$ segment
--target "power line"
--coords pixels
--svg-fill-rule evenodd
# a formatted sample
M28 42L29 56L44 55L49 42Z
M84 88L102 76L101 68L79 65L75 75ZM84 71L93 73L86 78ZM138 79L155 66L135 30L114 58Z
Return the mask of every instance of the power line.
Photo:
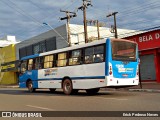
M148 10L148 9L154 8L156 6L155 4L157 3L158 4L157 2L155 2L150 5L150 3L148 3L148 6L150 5L150 7L146 8ZM143 5L146 6L147 4L140 5L140 7L144 8ZM131 25L133 25L133 23L131 23L130 24L128 23L128 27L129 25L131 26ZM133 7L135 9L139 7ZM139 12L142 12L141 8ZM134 10L136 15L136 10ZM76 1L73 2L76 3ZM25 13L23 13L23 16ZM131 14L131 13L128 13L128 14ZM37 21L34 21L34 22L37 22ZM128 10L125 9L126 11ZM104 16L103 18L106 17ZM132 15L133 15L133 12ZM144 21L141 21L144 22ZM118 18L119 19L119 17ZM4 2L4 1L3 1ZM152 5L152 6L151 5ZM157 5L158 6L158 5ZM102 12L102 11L101 11ZM120 12L121 13L121 12ZM133 18L133 17L132 18ZM38 23L37 23L38 24ZM136 24L136 23L135 24ZM122 24L123 25L123 24Z
M31 20L39 24L40 25L42 24L36 19L33 16L30 15L23 10L19 7L15 3L9 0L7 0L12 3L12 5L16 6L16 7L14 7L6 3L6 2L2 1L4 3L10 7L12 8L21 14L23 14L25 16L33 20ZM20 11L17 11L17 9L20 10ZM20 11L21 11L21 12ZM23 12L23 13L22 13Z
M151 21L153 20L141 20L143 21L134 22L126 24L125 23L120 25L119 24L119 28L128 28L132 26L134 26L131 28L137 29L136 26L141 27L139 26L144 27L142 26L146 25ZM152 23L152 25L153 25L153 24Z
M128 34L135 33L134 36L137 32L139 35L139 32L147 32L151 30L155 30L159 28L160 28L160 26L156 26L156 27L147 28L139 30L138 30L131 32L119 34L119 36L120 36ZM110 36L108 37L112 37L114 36ZM133 35L132 34L132 36L133 36Z
M12 8L18 12L19 13L29 18L30 19L32 19L32 21L37 23L38 25L42 26L42 23L36 19L32 16L27 13L19 7L14 3L9 0L9 2L13 3L11 4L7 4L6 2L2 1L0 2L2 2L11 8ZM39 8L40 8L38 5L34 4L35 5ZM15 6L17 7L13 7L13 5ZM34 3L32 2L31 2L32 4ZM72 4L71 2L70 6ZM20 33L22 33L21 31ZM75 1L74 0L74 2L75 2ZM12 5L12 6L11 7L11 5ZM68 5L68 7L69 7L69 6ZM32 31L33 31L33 30L32 29Z
M51 12L45 10L41 7L32 1L30 0L28 0L29 3L35 6L40 9L44 12L46 13L42 15L45 15L47 18L46 12L49 14L51 14Z
M73 0L75 1L71 3L66 6L66 8L63 6L62 8L67 9L77 2L79 0ZM56 11L55 14L47 15L49 16L44 19L45 20L46 20L53 16L54 16L54 18L59 16L59 13L58 15ZM58 10L57 9L57 11L58 11ZM57 19L58 21L58 18Z
M133 11L132 9L134 9L136 15L137 12L136 11L137 9L142 9L144 11L144 9L146 9L146 6L149 6L150 4L153 5L153 3L154 3L154 5L156 5L156 8L158 7L157 5L158 5L158 2L153 2L152 4L151 3L148 3L148 4L142 4L139 6L138 7L132 7L132 8L130 7L128 10L126 7L124 11L119 11L120 14L120 16L117 18L117 20L120 19L121 14L125 13L125 16L127 16L129 14L132 14L128 12L132 10ZM104 18L100 20L105 20L105 17L104 17L105 15L103 14L105 12L101 10L94 8L94 10L98 11L98 14L102 14L104 16L99 18ZM149 10L152 8L148 7L147 9L149 9ZM154 6L151 6L153 8ZM145 8L143 6L145 6ZM126 14L125 12L127 12ZM139 11L142 12L142 11ZM133 6L134 6L134 5ZM131 9L131 10L130 10ZM96 17L96 16L95 16ZM123 18L124 18L124 17ZM133 19L133 18L132 19Z

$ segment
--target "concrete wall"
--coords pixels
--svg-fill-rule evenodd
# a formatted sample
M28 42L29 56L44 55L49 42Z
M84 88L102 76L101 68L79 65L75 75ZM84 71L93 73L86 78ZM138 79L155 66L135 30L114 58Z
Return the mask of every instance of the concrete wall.
M41 41L43 41L49 38L56 37L56 47L57 49L62 48L68 46L68 43L66 42L67 40L66 24L64 25L63 25L55 29L56 31L56 32L53 30L48 31L32 38L28 39L17 44L16 45L16 59L19 60L19 49L33 44L37 43ZM58 33L60 34L57 34Z

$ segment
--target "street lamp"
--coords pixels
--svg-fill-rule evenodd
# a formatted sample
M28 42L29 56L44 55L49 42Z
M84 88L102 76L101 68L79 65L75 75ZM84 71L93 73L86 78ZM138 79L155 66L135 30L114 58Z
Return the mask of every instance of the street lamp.
M49 24L45 22L43 22L43 24L49 27L56 33L65 40L65 42L69 45L68 41L61 35Z

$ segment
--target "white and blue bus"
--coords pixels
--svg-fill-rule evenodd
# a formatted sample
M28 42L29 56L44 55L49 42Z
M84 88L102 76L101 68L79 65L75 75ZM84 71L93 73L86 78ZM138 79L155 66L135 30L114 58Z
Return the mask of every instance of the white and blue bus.
M116 88L123 87L134 86L139 84L138 61L138 48L137 43L128 40L118 39L111 39L107 38L109 39L101 40L81 45L74 46L56 50L51 51L33 55L24 57L21 60L20 70L19 83L20 88L25 88L27 87L30 92L34 92L36 89L43 88L47 88L53 92L57 89L62 88L64 93L68 95L71 94L76 93L80 90L86 90L86 92L90 94L94 94L98 92L100 88L109 87Z

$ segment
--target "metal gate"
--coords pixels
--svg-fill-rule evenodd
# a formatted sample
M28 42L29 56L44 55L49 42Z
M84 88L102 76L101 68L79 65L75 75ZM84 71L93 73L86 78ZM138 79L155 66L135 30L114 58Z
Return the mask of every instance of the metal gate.
M153 54L151 55L140 56L140 64L141 78L143 80L156 80L156 72L154 60L154 55Z

